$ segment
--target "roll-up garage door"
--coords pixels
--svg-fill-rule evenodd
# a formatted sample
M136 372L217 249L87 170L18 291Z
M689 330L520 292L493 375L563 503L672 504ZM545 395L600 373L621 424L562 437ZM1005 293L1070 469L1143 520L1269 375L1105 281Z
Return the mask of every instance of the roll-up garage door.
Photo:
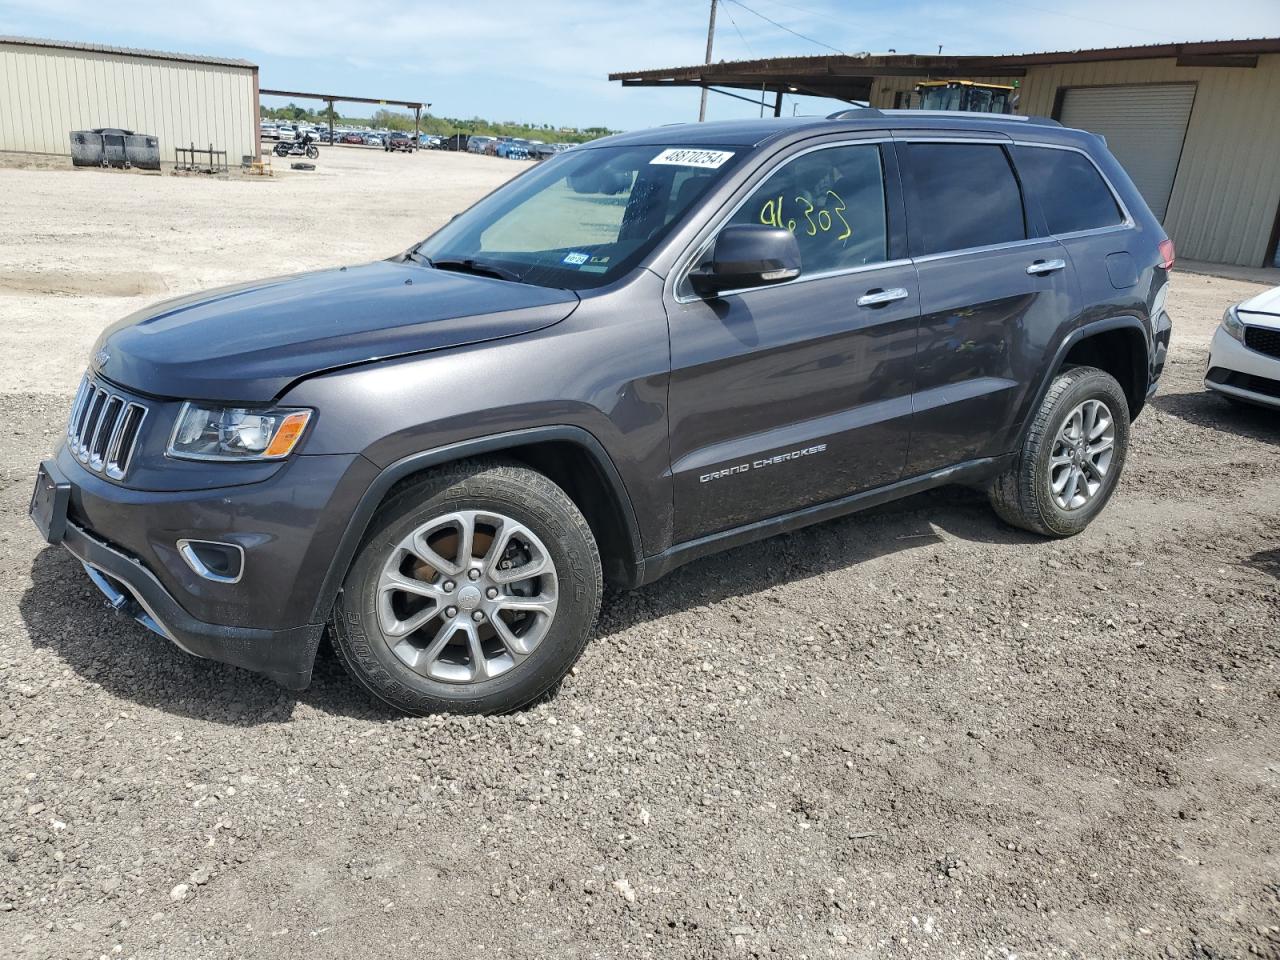
M1156 217L1163 221L1170 198L1195 94L1195 84L1183 83L1073 88L1064 91L1059 119L1066 126L1083 129L1104 136L1111 151L1124 167Z

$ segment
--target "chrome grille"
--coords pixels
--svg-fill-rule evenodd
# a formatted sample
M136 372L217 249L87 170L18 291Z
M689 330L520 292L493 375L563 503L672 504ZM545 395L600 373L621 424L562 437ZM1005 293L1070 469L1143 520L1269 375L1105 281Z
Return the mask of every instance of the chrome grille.
M68 427L68 446L73 455L90 469L116 480L122 479L127 471L147 411L146 407L96 384L86 375L77 393Z

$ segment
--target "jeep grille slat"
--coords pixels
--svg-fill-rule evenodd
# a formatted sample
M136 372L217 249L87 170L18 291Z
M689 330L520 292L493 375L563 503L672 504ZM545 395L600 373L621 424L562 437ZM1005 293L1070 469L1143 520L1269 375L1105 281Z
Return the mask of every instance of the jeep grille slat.
M68 447L72 454L85 466L114 480L121 480L127 471L140 434L141 426L147 412L146 406L99 385L86 376L77 392L68 426Z

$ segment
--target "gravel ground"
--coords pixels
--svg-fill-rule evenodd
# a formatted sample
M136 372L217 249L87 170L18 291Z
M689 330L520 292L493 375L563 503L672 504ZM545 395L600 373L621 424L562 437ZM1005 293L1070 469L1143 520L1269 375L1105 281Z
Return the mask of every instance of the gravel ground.
M245 672L194 659L108 611L66 552L44 548L24 515L35 465L60 431L90 343L103 324L158 296L244 278L396 252L523 165L484 157L323 151L320 172L260 182L1 169L0 270L0 705L0 947L5 957L940 957L944 958L1280 956L1280 691L1277 673L1280 428L1273 414L1232 410L1199 387L1209 334L1224 306L1258 287L1182 273L1174 281L1175 346L1161 394L1136 423L1127 473L1111 508L1080 538L1050 543L1002 527L975 493L949 489L696 563L653 586L607 598L597 636L557 696L520 716L400 719L369 702L326 654L311 689L297 696Z

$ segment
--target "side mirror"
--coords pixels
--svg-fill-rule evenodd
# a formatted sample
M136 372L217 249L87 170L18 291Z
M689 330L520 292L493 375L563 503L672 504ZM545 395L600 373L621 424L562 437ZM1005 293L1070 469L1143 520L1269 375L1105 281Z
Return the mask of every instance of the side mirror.
M700 296L716 296L724 291L783 283L799 276L801 272L801 256L794 234L786 229L761 225L745 224L727 226L717 236L710 257L689 274L690 285Z

